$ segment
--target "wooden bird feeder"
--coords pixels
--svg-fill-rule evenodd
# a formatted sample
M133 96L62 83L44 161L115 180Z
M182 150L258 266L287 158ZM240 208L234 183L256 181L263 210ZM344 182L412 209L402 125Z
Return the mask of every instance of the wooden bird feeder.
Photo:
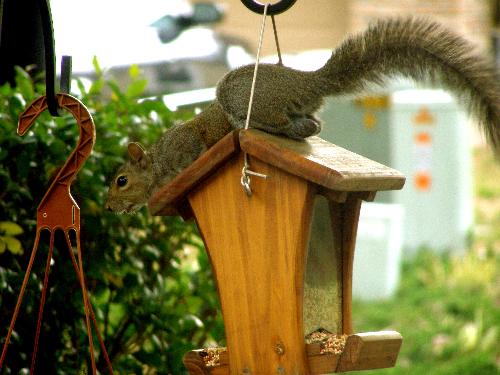
M149 201L149 210L156 215L182 215L185 219L194 218L202 235L216 278L224 322L227 347L195 350L185 354L184 362L190 374L320 374L389 367L394 366L402 341L401 335L393 331L354 333L351 314L353 261L357 228L361 203L373 199L377 191L401 189L405 179L399 172L367 159L316 137L311 137L304 141L296 141L255 130L233 131L217 143L172 181L155 194ZM251 170L268 175L267 179L251 177L253 195L247 196L240 183L245 152L249 157Z

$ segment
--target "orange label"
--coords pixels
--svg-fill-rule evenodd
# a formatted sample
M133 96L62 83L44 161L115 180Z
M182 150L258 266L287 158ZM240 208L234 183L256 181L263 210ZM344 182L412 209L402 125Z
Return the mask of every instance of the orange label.
M414 176L414 180L415 188L420 191L428 191L431 189L432 183L432 176L426 171L418 171Z
M419 111L417 112L413 118L413 121L415 125L431 125L435 123L435 118L427 107L421 107Z
M379 109L385 109L389 107L389 97L387 96L366 96L368 97L359 98L354 100L355 104L362 107L366 109L378 110Z
M418 145L428 145L431 143L432 139L431 135L427 132L420 132L415 135L415 143Z
M377 124L377 118L375 114L371 112L366 112L363 117L363 123L365 128L370 129L370 130L375 128Z

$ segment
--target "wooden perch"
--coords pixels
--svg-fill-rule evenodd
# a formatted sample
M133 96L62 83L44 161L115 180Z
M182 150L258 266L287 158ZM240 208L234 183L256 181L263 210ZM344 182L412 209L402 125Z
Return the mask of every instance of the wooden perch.
M402 343L402 336L396 331L381 331L355 334L348 337L344 349L341 354L329 353L321 353L320 344L306 344L307 362L310 375L316 375L373 369L389 368L394 366ZM219 348L215 349L203 349L190 351L183 357L183 362L191 375L230 375L229 368L229 358L227 350ZM214 356L211 352L215 352Z

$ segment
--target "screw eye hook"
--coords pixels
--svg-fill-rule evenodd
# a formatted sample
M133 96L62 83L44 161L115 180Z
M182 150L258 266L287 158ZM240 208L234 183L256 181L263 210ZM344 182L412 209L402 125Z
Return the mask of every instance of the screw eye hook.
M266 179L269 177L266 175L261 173L255 172L249 169L248 158L247 154L245 154L245 160L244 165L242 169L242 174L241 179L240 181L243 188L248 197L252 196L251 184L251 180L250 176L255 176L261 178Z
M250 176L244 172L242 172L241 182L241 186L242 184L244 190L248 197L252 196L252 192L250 184L251 183Z

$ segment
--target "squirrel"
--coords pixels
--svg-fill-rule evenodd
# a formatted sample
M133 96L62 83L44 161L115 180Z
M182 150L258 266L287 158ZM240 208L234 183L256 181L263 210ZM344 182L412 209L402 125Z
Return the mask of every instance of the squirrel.
M473 45L430 19L408 18L381 19L370 25L366 31L349 37L335 49L326 64L316 71L300 71L277 64L260 64L256 81L250 127L295 139L302 139L320 133L321 123L315 114L323 104L323 98L330 96L362 93L372 84L381 85L389 78L400 76L442 87L450 91L474 115L492 147L500 155L500 78L493 62L474 52ZM111 211L127 213L136 211L146 204L150 196L163 185L171 180L221 138L232 130L244 128L245 124L254 69L254 65L248 65L229 72L217 84L215 100L200 114L187 122L167 129L160 139L146 151L139 143L129 143L128 148L130 160L120 167L111 183L105 207Z

